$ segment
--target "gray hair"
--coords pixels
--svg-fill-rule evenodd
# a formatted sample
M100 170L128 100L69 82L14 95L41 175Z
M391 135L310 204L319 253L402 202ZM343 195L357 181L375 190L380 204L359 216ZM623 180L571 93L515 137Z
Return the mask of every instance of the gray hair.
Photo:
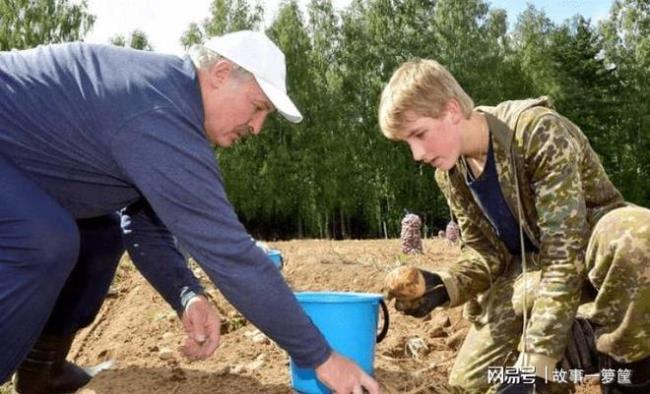
M199 44L195 44L189 49L188 53L194 65L197 69L210 70L215 64L221 60L225 60L232 64L234 73L237 78L243 81L249 80L253 78L253 74L243 68L237 64L204 46Z

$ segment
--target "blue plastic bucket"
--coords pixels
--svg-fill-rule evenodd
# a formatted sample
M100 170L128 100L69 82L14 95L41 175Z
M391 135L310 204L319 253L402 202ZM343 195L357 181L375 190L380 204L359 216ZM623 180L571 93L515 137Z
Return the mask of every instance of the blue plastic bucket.
M297 292L296 296L298 301L306 313L322 333L334 350L354 361L369 374L373 375L375 344L381 341L387 333L389 322L387 309L381 294L342 292ZM292 359L290 365L292 382L292 386L298 393L311 394L324 394L332 392L318 381L314 370L297 367ZM381 304L384 322L381 332L377 335L378 317L378 309Z
M271 249L266 254L267 256L279 270L281 270L283 266L283 258L281 253L279 250Z

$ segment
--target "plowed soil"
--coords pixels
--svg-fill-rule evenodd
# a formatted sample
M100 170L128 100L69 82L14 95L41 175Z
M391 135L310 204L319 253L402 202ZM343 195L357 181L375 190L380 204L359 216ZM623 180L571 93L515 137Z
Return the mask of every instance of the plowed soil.
M209 282L197 265L193 268L213 297L222 315L222 344L212 357L205 361L188 361L177 351L184 336L180 322L175 313L140 275L125 255L122 261L110 295L95 322L77 337L69 358L83 366L114 359L115 365L94 378L80 393L113 394L136 393L150 394L171 393L292 393L287 354L246 321ZM440 239L424 240L424 255L416 257L401 255L399 240L341 241L308 240L270 243L271 247L281 250L285 258L283 273L291 287L296 291L317 290L371 292L381 292L383 279L387 272L405 262L428 268L450 265L459 254L459 247ZM447 377L457 351L468 329L468 322L462 319L460 308L434 311L429 318L417 319L399 314L391 304L389 308L391 319L389 332L385 340L377 346L375 356L375 376L385 393L448 393ZM577 392L594 394L600 392L596 386L580 386Z

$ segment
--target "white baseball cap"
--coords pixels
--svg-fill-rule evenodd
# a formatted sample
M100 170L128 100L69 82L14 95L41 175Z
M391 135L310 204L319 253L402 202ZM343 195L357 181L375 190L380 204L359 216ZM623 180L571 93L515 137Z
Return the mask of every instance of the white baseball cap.
M297 123L301 121L303 117L286 92L286 75L285 56L281 51L264 33L244 30L212 38L203 44L206 48L215 52L253 74L257 82L268 98L280 113L290 122Z

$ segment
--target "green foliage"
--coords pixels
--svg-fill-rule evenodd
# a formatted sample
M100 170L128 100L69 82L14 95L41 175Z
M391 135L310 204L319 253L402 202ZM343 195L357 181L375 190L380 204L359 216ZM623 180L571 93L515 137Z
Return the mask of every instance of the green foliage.
M612 7L609 18L600 25L600 32L603 38L604 58L621 82L621 93L617 96L619 110L617 116L618 134L608 142L617 147L616 154L610 159L617 170L614 181L628 199L636 203L648 206L650 202L650 92L647 88L647 82L650 77L650 2L643 0L617 0Z
M79 40L88 32L94 23L95 17L88 13L86 0L75 2L67 0L0 0L0 50L21 49L29 48L44 44Z
M153 51L154 49L150 43L146 33L138 29L132 31L128 41L124 36L120 34L113 36L110 40L110 44L117 46L128 47L140 50Z
M407 145L391 143L381 135L376 119L379 93L395 69L404 61L416 57L436 59L446 66L478 104L494 104L506 100L550 94L560 111L584 129L616 184L637 203L650 203L649 187L648 94L643 88L650 69L648 8L645 2L629 0L615 2L610 19L597 28L579 15L557 26L543 12L531 6L518 16L513 32L508 32L506 11L492 8L483 0L354 0L345 10L335 11L331 0L310 0L304 10L294 1L284 1L266 33L281 47L287 58L289 91L306 118L296 126L274 116L268 120L262 135L218 153L229 196L248 228L257 236L266 238L317 237L369 237L398 236L401 218L406 210L420 214L432 234L449 220L445 200L435 186L433 169L413 162ZM240 0L214 0L211 17L200 24L192 24L181 39L186 47L213 35L242 28L259 29L262 18L261 8Z
M135 29L131 34L129 45L132 48L142 50L152 51L155 49L151 45L146 35L143 31Z
M203 38L204 34L201 29L197 23L191 23L188 28L182 35L180 41L186 50L190 48L192 45L201 43L205 40Z
M549 53L552 45L551 37L556 27L544 13L529 4L526 10L519 15L512 36L513 51L512 55L519 64L523 74L522 97L531 96L547 95L554 97L557 91L558 87L551 75L551 57Z
M125 47L127 46L127 42L125 36L121 34L117 34L110 39L110 43L115 46Z
M241 30L257 30L263 20L264 14L264 10L262 6L259 2L252 6L245 0L213 0L210 9L210 16L200 23L191 23L188 28L182 35L180 41L187 50L191 45L201 43L207 38L221 35L225 33Z
M602 40L587 20L579 16L557 29L550 37L551 45L549 52L551 63L549 70L558 88L553 97L558 108L563 114L580 126L591 141L593 147L603 156L605 165L611 175L616 175L617 169L614 164L618 153L618 144L612 144L620 130L617 123L620 118L621 82L617 77L612 68L608 67L602 55L603 49Z
M207 36L217 36L228 32L246 29L252 29L258 26L263 19L263 7L258 3L251 7L246 0L214 0L211 9L212 18L204 23L203 27Z

